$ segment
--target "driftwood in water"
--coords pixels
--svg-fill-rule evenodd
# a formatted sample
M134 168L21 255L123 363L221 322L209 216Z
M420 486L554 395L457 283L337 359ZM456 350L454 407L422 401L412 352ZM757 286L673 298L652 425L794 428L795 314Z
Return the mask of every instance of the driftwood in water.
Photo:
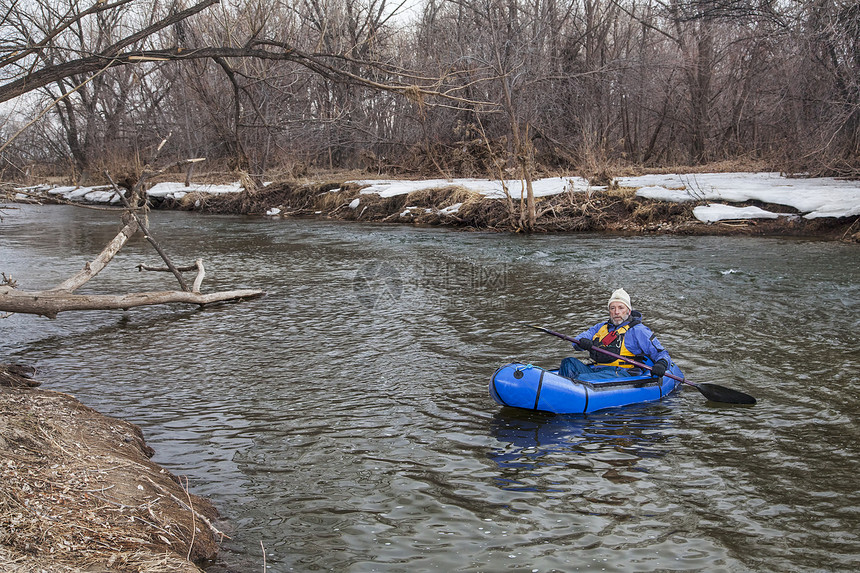
M173 303L183 303L203 305L219 302L243 300L262 296L264 291L248 289L225 291L207 294L184 291L141 292L122 295L79 295L67 292L54 290L30 292L22 292L7 286L0 286L0 311L6 312L36 314L53 318L60 312L75 310L95 310L126 309L139 306Z
M152 234L146 223L145 218L138 215L139 210L145 213L146 201L143 191L144 183L150 175L157 173L147 164L138 180L131 189L129 198L106 171L105 175L127 208L123 214L124 226L93 261L87 262L82 270L52 289L34 292L16 290L16 283L3 275L6 284L0 283L0 312L36 314L53 318L60 312L74 310L97 310L126 309L139 306L173 303L182 303L202 305L220 302L245 300L261 296L265 293L260 290L243 289L202 294L200 288L205 272L201 258L193 264L183 268L175 266ZM159 254L166 264L166 269L148 267L140 264L139 270L168 270L174 274L182 290L132 293L121 295L77 295L73 292L94 277L103 269L138 230L142 231L144 236ZM188 286L181 273L197 269L197 276L192 286ZM168 139L164 139L154 152L156 157ZM194 159L182 163L192 163L200 160Z
M37 387L42 383L34 379L35 371L35 367L29 365L15 364L4 364L0 363L0 386L17 388L24 387Z
M59 285L49 290L32 292L21 291L8 284L0 287L0 312L35 314L54 318L59 312L75 310L97 310L126 309L139 306L173 303L182 303L204 305L219 302L246 300L264 295L262 290L243 289L202 294L200 288L205 272L201 258L197 260L194 265L178 268L172 264L147 230L147 238L164 258L169 268L165 269L139 266L140 270L169 270L181 279L180 270L197 270L197 277L190 289L183 279L179 281L183 290L133 293L119 295L78 295L73 292L98 274L110 261L137 230L147 228L134 213L130 213L126 224L93 261L87 262L82 270Z

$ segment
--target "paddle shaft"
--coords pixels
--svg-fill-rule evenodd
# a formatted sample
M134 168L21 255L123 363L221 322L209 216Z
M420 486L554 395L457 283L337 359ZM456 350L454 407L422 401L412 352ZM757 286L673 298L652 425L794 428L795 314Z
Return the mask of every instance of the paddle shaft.
M664 376L695 388L705 397L709 400L720 402L736 404L756 404L756 398L742 392L714 384L704 383L699 384L693 383L667 372ZM596 351L652 372L652 367L614 353L599 347L594 346L590 349ZM578 344L578 340L571 337L539 326L527 324L530 327L563 339Z
M595 345L590 349L609 356L629 363L640 368L644 368L651 372L652 368L647 365L604 349ZM534 328L541 330L547 333L571 342L578 344L578 340L566 335L541 327L530 325ZM667 372L663 375L674 380L694 386L696 385L670 373Z

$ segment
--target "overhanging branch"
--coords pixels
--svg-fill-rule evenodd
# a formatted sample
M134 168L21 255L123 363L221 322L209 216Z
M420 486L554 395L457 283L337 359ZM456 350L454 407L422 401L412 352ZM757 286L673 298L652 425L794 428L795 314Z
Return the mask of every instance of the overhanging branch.
M0 86L0 103L68 77L79 74L86 74L113 67L145 63L224 58L254 58L266 60L292 61L328 79L348 81L371 88L399 93L408 97L418 95L436 97L465 104L480 106L496 106L492 102L472 100L441 91L432 86L409 83L382 83L365 78L324 61L327 55L306 54L283 43L268 41L257 41L254 46L240 47L173 48L157 50L139 50L111 55L100 54L81 58L39 69L21 78ZM282 48L278 52L257 47L263 45Z

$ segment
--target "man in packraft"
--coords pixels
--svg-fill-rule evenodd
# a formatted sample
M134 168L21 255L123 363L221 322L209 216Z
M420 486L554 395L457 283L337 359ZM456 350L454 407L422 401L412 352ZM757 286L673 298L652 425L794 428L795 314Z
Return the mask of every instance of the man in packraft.
M650 329L642 323L642 316L640 312L632 309L630 296L622 287L613 292L608 302L609 320L595 325L576 336L577 342L573 344L574 350L589 351L594 364L588 365L573 357L564 358L558 371L561 376L582 380L598 380L643 374L641 369L628 362L623 361L594 350L597 347L638 362L651 363L651 375L662 378L671 363L671 357Z

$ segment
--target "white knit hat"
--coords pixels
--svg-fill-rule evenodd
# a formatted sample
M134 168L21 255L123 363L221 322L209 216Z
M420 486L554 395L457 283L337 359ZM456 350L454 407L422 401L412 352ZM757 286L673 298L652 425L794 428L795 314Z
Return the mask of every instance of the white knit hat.
M629 295L623 288L619 288L613 292L608 302L608 305L615 301L621 302L626 305L629 310L632 310L631 300Z

